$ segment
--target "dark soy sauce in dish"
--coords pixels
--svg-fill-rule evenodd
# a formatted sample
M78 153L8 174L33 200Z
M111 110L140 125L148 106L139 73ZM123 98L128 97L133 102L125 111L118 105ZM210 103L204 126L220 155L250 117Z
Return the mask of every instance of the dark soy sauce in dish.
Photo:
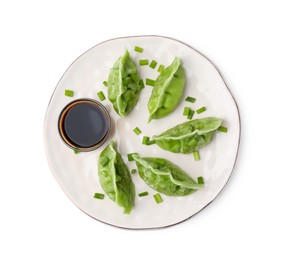
M86 100L76 100L65 107L60 116L59 121L59 128L60 134L65 143L74 149L81 151L90 151L95 149L99 147L107 139L110 129L110 118L106 109L100 103L96 101Z

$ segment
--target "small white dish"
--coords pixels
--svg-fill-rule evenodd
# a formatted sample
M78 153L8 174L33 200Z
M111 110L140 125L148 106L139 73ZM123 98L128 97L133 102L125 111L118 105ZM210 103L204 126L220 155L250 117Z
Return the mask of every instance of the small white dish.
M224 187L231 176L238 154L240 135L240 121L238 107L224 80L215 65L206 57L188 45L175 39L159 36L135 36L113 39L100 43L83 54L71 64L59 82L53 94L47 110L44 126L44 139L48 163L55 178L72 202L88 215L102 222L119 227L133 229L149 229L169 226L182 222L197 213L214 200ZM108 141L95 151L76 154L64 144L60 137L58 130L58 119L62 109L74 99L87 98L98 100L97 93L102 90L107 98L107 90L101 83L107 79L109 70L117 59L123 54L127 47L136 64L142 59L156 60L160 64L169 65L176 55L181 59L186 75L186 85L184 98L174 112L164 118L147 123L149 114L147 107L148 100L153 87L147 86L142 90L138 103L132 112L124 118L120 118L107 99L101 102L108 110L113 122L114 130ZM123 214L123 209L118 206L106 196L104 200L93 199L94 192L104 193L99 183L97 171L97 162L100 153L108 143L110 139L114 139L123 158L130 170L136 167L134 162L128 162L127 154L136 152L143 157L163 157L176 164L195 179L199 176L203 176L205 181L205 187L186 197L169 197L162 194L163 203L157 205L152 195L157 192L148 187L137 174L132 175L136 190L135 206L130 215ZM174 154L161 149L157 145L147 146L141 144L143 135L151 136L162 132L173 126L186 121L182 113L185 106L191 106L194 110L206 105L207 110L199 115L195 114L194 119L210 116L220 117L224 120L223 125L229 129L227 133L217 132L210 144L200 150L201 161L194 161L192 154ZM148 66L138 66L141 78L147 78L156 79L158 74L157 69L152 69ZM188 96L194 97L198 100L194 104L183 101ZM65 89L73 90L75 95L71 98L64 95ZM134 46L144 47L144 53L139 53L134 51ZM137 194L148 190L149 196L139 198ZM138 137L133 131L134 127L139 127L142 132Z

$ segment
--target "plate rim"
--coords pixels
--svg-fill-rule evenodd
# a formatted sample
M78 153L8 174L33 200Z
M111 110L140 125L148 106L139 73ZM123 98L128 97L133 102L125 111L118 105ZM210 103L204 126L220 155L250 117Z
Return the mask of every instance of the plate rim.
M196 215L212 203L223 191L230 180L233 174L237 161L240 148L241 136L241 117L239 108L237 102L220 70L216 64L209 58L205 55L189 44L185 42L169 36L157 35L150 35L146 35L134 35L118 37L113 38L106 40L94 45L90 48L81 54L75 59L73 61L64 72L58 81L55 87L48 103L44 119L43 130L43 135L45 151L46 158L51 172L57 182L63 191L73 204L84 213L91 218L96 220L109 226L115 227L119 229L130 230L152 230L163 229L177 225L185 222ZM234 163L229 176L225 183L221 189L218 193L212 200L199 210L195 213L188 217L178 222L167 225L155 227L145 227L139 228L125 227L105 222L89 214L85 211L78 205L77 205L66 191L52 170L50 161L48 157L47 147L45 141L45 129L46 121L51 102L54 96L56 90L58 86L67 72L74 63L84 55L91 50L104 43L116 40L134 38L142 38L150 37L161 38L175 41L180 43L193 50L199 54L204 58L210 62L214 67L220 76L236 107L237 111L239 127L237 149L235 158Z

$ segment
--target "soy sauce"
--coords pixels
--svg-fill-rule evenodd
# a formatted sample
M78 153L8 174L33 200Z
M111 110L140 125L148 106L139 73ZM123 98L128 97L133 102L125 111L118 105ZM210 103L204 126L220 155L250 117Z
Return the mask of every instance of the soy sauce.
M86 151L95 149L103 143L107 137L110 130L110 118L107 111L103 105L96 101L92 100L76 100L64 108L60 116L59 123L59 128L62 139L72 148L78 150Z

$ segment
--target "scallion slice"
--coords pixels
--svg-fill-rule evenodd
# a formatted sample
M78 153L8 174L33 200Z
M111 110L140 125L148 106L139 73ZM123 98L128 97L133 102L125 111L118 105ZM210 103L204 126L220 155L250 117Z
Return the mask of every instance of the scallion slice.
M228 129L226 127L220 126L217 130L221 132L227 133Z
M190 108L188 107L184 107L183 115L186 116L188 116L190 111Z
M137 127L133 129L133 132L137 135L139 135L142 131Z
M138 153L130 153L132 154L127 154L128 160L129 161L134 161L133 155Z
M137 172L136 169L132 169L131 172L131 174L135 174Z
M106 86L108 85L107 81L103 81L103 85Z
M143 136L142 143L142 144L147 145L148 145L148 143L150 139L151 138L147 136Z
M149 66L150 67L153 69L155 69L156 65L157 67L157 62L154 60L152 60Z
M150 145L155 144L155 141L153 140L149 140L146 144L146 145Z
M155 141L154 140L150 140L150 137L146 136L143 136L142 143L142 144L147 145L151 145L155 143Z
M65 92L65 96L72 97L74 96L74 92L71 90L66 89Z
M139 65L142 66L148 65L149 63L148 59L142 59L144 60L139 60Z
M204 180L202 176L201 176L197 178L198 184L204 184Z
M189 96L184 100L192 103L195 103L196 100L197 99Z
M97 93L98 96L101 101L105 100L106 98L103 92L101 91Z
M136 52L143 53L144 49L138 46L135 46L134 49Z
M149 194L146 190L145 192L139 193L138 196L140 197L147 196Z
M104 199L105 195L100 193L95 193L94 196L94 198L102 200Z
M198 150L197 150L193 152L193 156L195 161L199 161L200 159L200 155Z
M156 194L153 195L153 196L157 204L163 202L163 200L160 194L158 193Z
M191 120L192 119L195 112L195 111L190 109L189 113L187 117L187 118Z
M153 86L154 86L155 82L154 80L146 78L146 82L145 80L146 85Z
M79 154L81 152L77 150L73 150L74 152L74 154Z
M204 106L196 110L196 113L199 114L205 111L206 111L206 107Z
M139 81L139 85L140 85L142 89L145 88L144 81L142 79Z
M157 70L160 74L162 72L165 67L164 65L159 65L158 70Z

